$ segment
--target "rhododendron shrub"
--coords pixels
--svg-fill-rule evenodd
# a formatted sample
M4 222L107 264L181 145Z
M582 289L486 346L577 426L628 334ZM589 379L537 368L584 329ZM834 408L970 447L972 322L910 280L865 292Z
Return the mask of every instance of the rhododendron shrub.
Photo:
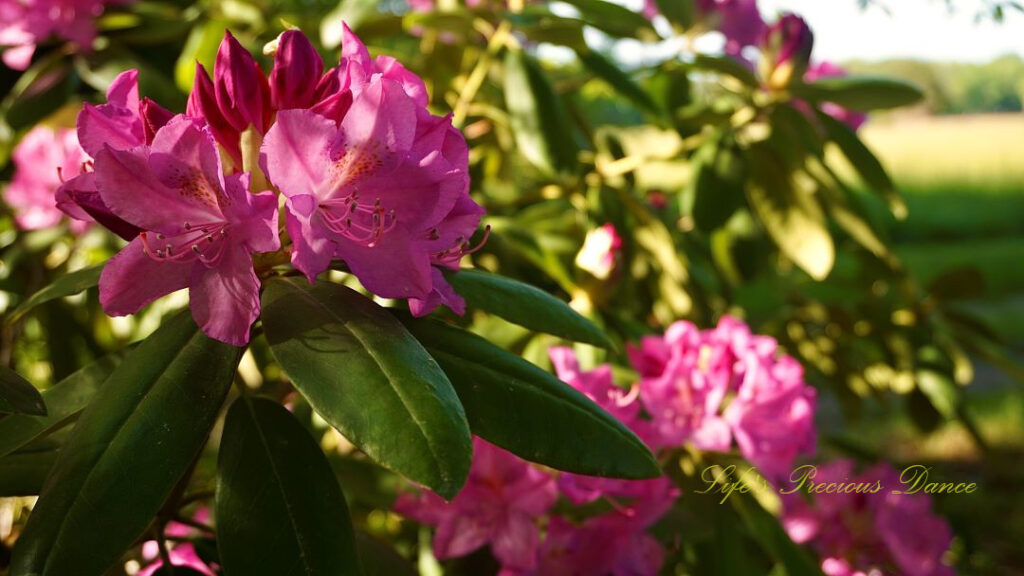
M816 574L832 570L942 573L947 565L988 566L970 555L984 539L968 532L954 542L921 499L838 503L814 496L780 504L774 493L800 462L828 462L835 450L891 455L905 444L877 445L846 427L883 406L887 424L907 412L922 430L953 420L985 445L962 402L972 350L999 350L967 309L948 300L964 292L963 277L920 283L889 244L887 210L897 217L905 210L893 181L856 132L870 112L915 103L921 92L904 82L849 74L816 54L814 20L763 11L755 1L474 0L297 2L17 2L0 2L0 48L22 71L0 69L0 417L0 494L38 498L0 502L0 572L26 576L180 573L241 575L423 573L470 574ZM907 525L927 527L932 537L909 538ZM936 510L957 510L939 497Z

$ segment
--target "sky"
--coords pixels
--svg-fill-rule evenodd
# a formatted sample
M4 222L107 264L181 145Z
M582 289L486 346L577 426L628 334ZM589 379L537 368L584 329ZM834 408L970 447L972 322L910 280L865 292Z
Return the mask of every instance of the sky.
M1001 24L987 19L975 23L976 8L982 4L979 0L959 0L956 4L963 6L951 14L941 0L880 0L887 6L890 15L877 6L860 11L856 0L759 0L759 7L767 20L779 11L788 10L802 15L815 32L815 59L838 61L854 59L874 60L905 57L918 59L965 62L984 62L1009 52L1024 56L1024 14L1010 11Z

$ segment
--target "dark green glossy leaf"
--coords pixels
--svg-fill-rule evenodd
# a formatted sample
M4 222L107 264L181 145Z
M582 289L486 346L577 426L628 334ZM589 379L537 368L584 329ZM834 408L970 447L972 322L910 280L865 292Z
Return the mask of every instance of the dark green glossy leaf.
M853 167L872 191L884 198L895 216L901 219L906 216L907 208L895 185L878 159L849 126L842 122L826 114L818 112L817 117L823 126L830 141L836 144Z
M849 76L846 77L824 78L811 83L797 85L792 88L795 95L812 102L831 102L851 110L867 112L873 110L888 109L915 104L923 99L923 92L911 83L889 78L880 78Z
M508 50L505 59L504 93L518 150L531 164L550 175L560 172L574 172L577 168L577 148L567 114L562 103L541 67L530 55L518 50Z
M0 420L0 457L12 453L36 439L44 436L66 424L83 410L121 359L120 355L111 355L81 369L43 392L42 397L47 406L48 412L47 416L13 415Z
M66 103L78 84L70 61L62 50L53 50L22 73L0 105L0 115L12 129L19 130L30 127L54 112Z
M187 311L165 321L164 325L132 351L110 376L78 420L47 479L38 502L14 550L11 575L20 576L91 576L103 574L137 538L141 535L204 444L230 386L241 351L237 348L209 339L199 331Z
M11 369L0 365L0 413L26 414L28 415L43 416L47 415L47 408L39 391L28 381Z
M461 488L468 473L472 451L471 438L461 403L446 376L434 360L394 317L369 299L345 287L322 281L311 287L302 280L277 278L266 282L263 297L263 323L273 355L312 407L328 422L377 462L450 498Z
M815 560L809 552L792 541L777 518L760 506L757 500L749 495L733 493L729 498L744 523L764 550L784 567L786 576L824 576Z
M630 100L641 108L650 112L657 113L659 109L648 94L626 73L620 69L619 65L609 60L599 53L589 49L585 48L576 51L579 57L585 66L611 86L622 95Z
M508 321L535 331L547 333L571 340L603 347L612 347L612 343L601 330L562 301L544 291L521 282L497 275L477 270L462 270L447 277L449 281L458 293L464 297L469 305L494 314Z
M47 446L40 449L28 450L11 454L0 458L0 497L6 497L38 495L50 470L57 459L58 451L56 446Z
M16 321L37 306L56 299L76 294L93 287L97 285L103 268L103 263L63 275L52 283L38 291L18 306L9 317L8 322Z
M218 551L226 574L252 576L327 575L358 575L360 571L351 522L344 496L324 455L309 433L288 410L270 400L258 398L239 398L228 411L219 453L216 504Z
M633 38L633 37L654 38L655 32L651 23L647 18L620 5L602 0L565 0L569 4L575 6L580 12L585 23L614 36Z
M547 372L469 332L436 321L404 317L411 332L423 343L449 376L466 410L473 433L528 460L566 471L598 476L626 478L648 478L657 476L662 472L649 450L635 434L581 393Z

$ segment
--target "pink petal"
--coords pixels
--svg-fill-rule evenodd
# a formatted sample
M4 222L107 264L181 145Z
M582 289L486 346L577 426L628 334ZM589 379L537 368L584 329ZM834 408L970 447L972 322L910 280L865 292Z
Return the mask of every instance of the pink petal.
M193 318L207 336L235 346L243 346L248 343L250 328L259 315L259 281L253 269L251 257L245 249L232 244L213 268L195 262L190 283L190 306Z
M269 87L265 76L249 52L228 31L226 31L218 51L214 72L214 89L220 111L235 130L242 132L252 125L261 133L265 132L269 111Z
M416 130L417 118L415 104L402 90L400 85L390 80L378 79L371 82L364 91L357 96L341 124L341 138L335 142L331 157L338 158L343 157L348 169L346 176L350 179L365 174L379 175L393 170L404 161L412 145Z
M524 514L510 514L494 534L492 541L492 550L495 556L503 565L528 570L536 567L539 542L538 530L532 518Z
M224 183L220 160L215 141L207 127L184 115L178 115L156 133L150 151L149 161L154 174L165 186L178 190L185 201L205 205L211 214L222 214L226 201L224 197Z
M445 519L439 526L433 542L434 556L440 560L463 556L481 547L490 540L494 527L492 522L478 515L459 514Z
M150 167L147 150L141 148L130 151L114 150L108 147L97 155L95 161L97 186L102 200L116 216L142 229L163 233L169 236L181 234L186 228L185 223L202 224L216 221L222 218L215 206L211 207L210 203L183 196L178 190L169 188L158 180Z
M334 252L334 243L327 234L325 227L319 220L316 198L308 194L289 197L286 206L286 228L293 242L291 258L292 265L306 276L310 283L329 266Z
M337 127L332 121L306 110L284 110L278 113L275 123L265 136L261 150L260 162L269 179L287 197L315 194L322 189L330 163L328 152L331 143L339 133Z
M295 30L287 30L280 35L273 68L269 78L270 89L273 105L276 109L309 108L313 103L315 88L323 73L323 62L319 54L303 33Z
M401 228L396 228L383 235L373 247L368 247L349 241L339 242L335 253L343 259L365 287L376 295L388 298L427 298L432 289L432 271L427 253L410 248L410 240Z
M187 287L192 267L192 263L166 262L157 262L146 253L141 238L136 238L106 263L100 277L99 286L100 301L105 312L112 316L121 316L133 314L149 303L163 296Z

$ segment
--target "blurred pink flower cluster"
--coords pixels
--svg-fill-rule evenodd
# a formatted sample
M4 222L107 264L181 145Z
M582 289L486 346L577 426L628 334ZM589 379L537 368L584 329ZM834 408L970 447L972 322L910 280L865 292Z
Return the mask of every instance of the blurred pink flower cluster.
M469 198L468 147L448 117L437 117L427 112L427 91L421 79L388 56L371 57L362 42L345 27L340 64L325 71L318 52L300 31L286 31L277 40L273 68L268 76L229 32L217 53L213 78L198 64L186 114L174 114L138 93L137 71L124 72L111 85L105 105L86 105L78 117L78 139L93 162L69 174L58 192L58 206L75 219L93 218L131 242L105 266L100 282L100 300L107 314L128 315L167 293L188 287L193 316L208 336L236 345L245 344L259 311L259 279L254 268L254 255L279 251L278 194L285 198L285 225L292 245L284 247L292 264L312 281L336 259L342 260L367 289L382 297L408 299L413 314L424 315L443 304L462 314L465 304L441 275L440 268L457 268L484 211Z
M0 47L3 51L2 59L7 66L16 70L25 70L29 65L37 45L54 36L73 43L85 51L90 49L96 33L95 21L103 12L105 6L116 2L105 0L0 0Z
M638 424L638 432L655 449L678 446L689 441L702 450L727 451L735 441L744 457L771 479L788 472L797 455L814 453L816 437L814 423L817 391L805 384L801 365L790 356L779 356L777 342L768 336L753 335L747 325L726 315L714 329L702 331L689 322L678 322L669 327L664 336L645 337L638 347L627 348L634 367L640 374L638 399L651 419Z
M63 128L53 129L40 125L27 132L12 154L14 172L11 181L4 191L4 201L13 209L16 226L25 230L35 230L56 226L64 216L57 206L55 194L62 181L63 175L77 175L91 159L79 144L74 130ZM81 220L72 221L72 232L79 233L84 231L91 219L86 215Z
M814 451L814 390L804 384L799 365L789 357L777 358L775 340L751 334L745 324L727 317L713 330L701 331L685 321L673 325L664 336L644 338L640 346L629 350L635 368L641 373L641 382L628 389L616 385L608 364L584 372L570 348L553 347L549 352L558 376L635 432L656 453L690 442L705 450L728 451L734 437L745 457L775 476L789 468L796 455ZM501 449L477 439L473 468L466 486L450 504L428 491L400 497L395 510L417 522L438 527L433 550L439 559L463 556L488 543L506 575L612 574L617 575L655 575L663 564L664 550L648 531L671 507L680 494L668 477L639 481L622 480L544 471ZM612 511L576 523L551 511L559 495L577 506L601 500L611 503ZM537 524L547 525L543 539Z
M952 532L945 521L931 512L931 500L925 493L897 493L894 487L901 486L898 472L885 462L856 475L852 461L840 460L818 467L814 481L821 484L836 483L859 484L871 489L850 492L816 493L810 502L801 494L784 495L783 523L792 539L799 544L808 544L821 555L823 572L828 576L952 576L953 570L941 562L942 555L950 548Z

